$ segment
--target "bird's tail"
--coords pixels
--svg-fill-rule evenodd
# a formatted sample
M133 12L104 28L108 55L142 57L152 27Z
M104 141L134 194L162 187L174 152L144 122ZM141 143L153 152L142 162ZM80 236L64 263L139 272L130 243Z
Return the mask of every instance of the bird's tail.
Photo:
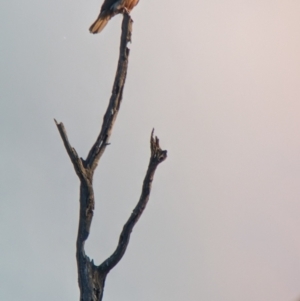
M112 17L105 15L107 16L102 16L100 15L94 23L90 26L89 31L94 34L99 33L101 32L106 25L110 19Z

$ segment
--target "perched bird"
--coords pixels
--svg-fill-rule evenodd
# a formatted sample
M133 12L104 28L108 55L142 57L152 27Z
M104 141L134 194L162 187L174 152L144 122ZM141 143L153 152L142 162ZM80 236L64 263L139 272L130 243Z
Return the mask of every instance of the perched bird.
M112 17L119 13L123 13L125 12L130 13L133 8L138 4L139 0L104 0L104 4L103 2L100 12L100 13L97 19L91 26L89 29L90 32L94 34L101 32L108 22Z

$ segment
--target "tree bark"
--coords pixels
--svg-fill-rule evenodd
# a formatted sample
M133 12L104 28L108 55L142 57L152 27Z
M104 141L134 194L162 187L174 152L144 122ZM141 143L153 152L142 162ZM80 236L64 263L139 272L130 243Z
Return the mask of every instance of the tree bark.
M112 92L106 112L103 119L103 123L99 134L86 159L85 160L79 157L76 151L69 142L64 125L55 121L67 152L74 167L76 173L80 181L80 210L78 232L76 246L76 253L78 273L78 280L80 292L80 301L102 301L106 276L109 272L122 258L127 248L132 230L145 209L150 196L151 186L156 168L163 161L167 158L167 151L162 150L159 145L159 141L157 137L153 137L153 130L150 138L151 153L150 160L144 181L140 198L130 217L124 226L120 236L118 244L113 254L97 267L94 263L85 253L84 245L89 235L93 214L95 204L93 186L93 176L98 163L108 144L117 115L119 111L122 99L123 91L127 73L129 53L130 52L126 45L131 41L132 24L132 20L128 14L123 14L122 30L118 65Z

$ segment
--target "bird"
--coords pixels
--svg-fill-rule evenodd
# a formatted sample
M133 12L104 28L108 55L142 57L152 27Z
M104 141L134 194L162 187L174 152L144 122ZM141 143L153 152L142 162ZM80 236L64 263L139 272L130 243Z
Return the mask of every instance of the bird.
M117 14L122 13L127 13L129 14L134 7L138 4L139 0L104 0L98 17L94 23L90 26L89 31L93 34L100 33L106 25L111 18Z

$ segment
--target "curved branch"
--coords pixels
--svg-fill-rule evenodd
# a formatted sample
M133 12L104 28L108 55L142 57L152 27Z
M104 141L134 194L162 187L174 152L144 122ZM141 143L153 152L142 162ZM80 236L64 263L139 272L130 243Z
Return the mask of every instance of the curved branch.
M143 184L142 191L139 201L137 204L128 220L124 226L119 239L118 245L116 249L113 254L102 263L99 267L99 272L107 274L122 258L126 250L129 243L130 235L135 225L141 216L148 202L151 190L153 179L157 166L167 158L167 151L160 148L159 143L159 139L153 136L154 129L151 134L150 144L151 148L151 155L150 160L146 174Z
M124 86L126 78L127 73L129 53L131 51L127 47L128 42L131 42L132 24L132 20L130 16L125 11L122 26L122 31L120 47L120 52L117 70L115 79L110 100L105 114L103 118L103 122L101 130L99 135L96 141L92 147L87 157L86 162L87 165L91 170L93 172L97 166L100 158L104 152L109 140L113 126L115 121L121 104Z

